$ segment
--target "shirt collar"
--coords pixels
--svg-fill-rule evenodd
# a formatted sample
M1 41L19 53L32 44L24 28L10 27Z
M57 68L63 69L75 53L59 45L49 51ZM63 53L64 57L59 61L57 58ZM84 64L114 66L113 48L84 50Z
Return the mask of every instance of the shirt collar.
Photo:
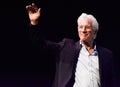
M97 56L98 54L96 47L96 43L94 41L94 51L92 55ZM80 41L80 45L83 46L82 42L81 44L81 39Z

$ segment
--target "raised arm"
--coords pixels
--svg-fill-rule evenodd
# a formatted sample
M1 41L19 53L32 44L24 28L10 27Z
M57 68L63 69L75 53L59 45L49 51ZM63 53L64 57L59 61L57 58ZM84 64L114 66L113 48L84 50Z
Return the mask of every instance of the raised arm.
M26 8L27 11L29 16L30 22L32 25L37 25L40 17L41 12L40 14L40 12L41 8L38 8L35 4L35 3L30 4L32 5L27 5Z
M31 5L27 5L26 7L26 11L27 10L31 25L29 25L27 29L29 33L29 38L33 45L34 46L40 48L49 50L54 53L58 52L62 48L63 44L65 41L59 43L51 41L46 39L41 31L41 30L38 24L39 19L41 15L41 11L40 13L41 8L38 8L33 2ZM31 26L32 25L34 26Z

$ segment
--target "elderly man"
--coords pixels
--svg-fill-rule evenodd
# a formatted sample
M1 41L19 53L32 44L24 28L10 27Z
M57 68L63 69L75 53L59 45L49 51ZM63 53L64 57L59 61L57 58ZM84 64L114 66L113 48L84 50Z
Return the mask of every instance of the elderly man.
M27 4L26 9L28 13L31 25L30 26L30 31L31 37L34 37L33 42L39 44L38 46L42 46L45 49L50 49L56 56L56 70L55 79L53 83L53 87L114 87L113 84L113 72L112 53L109 49L99 46L95 41L99 27L99 25L96 19L93 15L89 14L83 13L79 16L77 20L78 26L78 33L79 39L76 43L74 40L65 38L61 41L59 43L46 40L41 37L38 39L36 34L35 31L37 31L37 25L40 17L41 11L40 13L41 8L38 8L33 2L32 5L28 5Z

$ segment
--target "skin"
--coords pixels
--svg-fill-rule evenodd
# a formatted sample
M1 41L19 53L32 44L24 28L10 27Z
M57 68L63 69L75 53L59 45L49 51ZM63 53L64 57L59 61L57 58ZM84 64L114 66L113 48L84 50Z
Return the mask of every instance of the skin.
M93 47L94 37L95 37L97 33L94 29L93 31L92 25L92 21L90 19L86 18L84 18L80 19L80 21L78 23L78 35L80 39L82 44L84 44L86 48L90 54L93 53Z
M96 37L97 31L94 31L92 27L92 21L90 19L86 18L84 18L80 19L80 21L78 23L78 35L82 43L83 44L84 44L89 53L92 54L94 50L93 49L93 44L95 35ZM37 25L40 17L41 12L41 8L38 8L33 2L31 5L27 5L26 8L27 11L29 16L30 22L32 25Z
M40 17L41 11L40 13L41 8L38 8L33 2L32 5L27 5L26 8L27 11L29 16L30 21L32 25L37 25Z

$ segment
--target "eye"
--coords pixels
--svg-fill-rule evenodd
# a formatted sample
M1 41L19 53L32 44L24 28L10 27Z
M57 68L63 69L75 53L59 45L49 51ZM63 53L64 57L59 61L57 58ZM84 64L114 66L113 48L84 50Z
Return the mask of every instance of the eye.
M86 29L91 29L93 27L89 26L86 26Z
M78 26L78 28L83 28L83 26Z

